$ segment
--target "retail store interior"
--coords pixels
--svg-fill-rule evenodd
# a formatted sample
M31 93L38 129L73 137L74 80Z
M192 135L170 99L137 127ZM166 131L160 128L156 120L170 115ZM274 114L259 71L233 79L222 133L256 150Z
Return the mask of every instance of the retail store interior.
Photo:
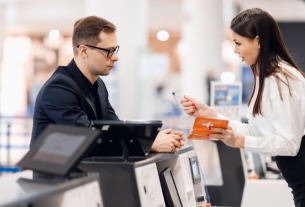
M106 84L110 95L110 100L117 114L124 120L162 120L163 128L179 128L179 123L184 114L172 93L193 96L215 106L229 117L247 122L247 101L252 91L253 79L251 69L243 63L233 51L234 46L229 28L231 19L242 10L255 7L261 8L269 12L278 22L287 45L301 67L305 72L305 46L303 38L305 37L305 0L203 0L199 1L187 0L73 0L0 0L0 179L6 178L21 171L16 164L29 150L32 127L32 119L36 96L41 87L59 65L67 65L73 57L71 36L74 22L84 16L95 15L108 19L117 26L118 42L120 46L119 59L109 76L101 77ZM291 191L283 179L272 158L243 151L231 155L224 145L210 141L195 140L197 141L186 141L187 146L194 146L194 151L186 150L190 160L195 152L200 166L204 187L208 186L211 204L224 206L236 202L245 207L254 206L293 206ZM228 99L237 101L224 106L214 101L218 90L227 90L233 92ZM226 183L234 173L241 178L238 182L233 175L230 185ZM162 161L157 167L166 165L168 161ZM90 168L90 163L84 166ZM186 134L189 130L183 129Z

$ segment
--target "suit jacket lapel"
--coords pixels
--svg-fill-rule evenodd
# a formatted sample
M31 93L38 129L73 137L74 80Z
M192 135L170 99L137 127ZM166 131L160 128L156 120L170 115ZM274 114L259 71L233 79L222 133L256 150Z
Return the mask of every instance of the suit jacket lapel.
M98 88L98 93L99 105L101 110L100 111L101 115L101 119L105 119L107 118L106 115L106 107L105 109L106 104L104 100L105 100L105 96L104 98L105 95L102 90L100 84Z
M92 99L91 101L87 96L84 96L92 111L94 115L95 119L97 119L97 114L96 109L93 102L92 103Z

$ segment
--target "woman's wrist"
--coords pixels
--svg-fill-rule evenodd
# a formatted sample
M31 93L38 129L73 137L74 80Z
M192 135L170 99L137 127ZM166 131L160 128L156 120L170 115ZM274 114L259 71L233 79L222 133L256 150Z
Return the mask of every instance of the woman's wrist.
M207 117L213 118L217 118L218 116L218 111L212 107L211 106Z
M244 148L245 142L245 136L243 135L237 135L236 147L239 148Z

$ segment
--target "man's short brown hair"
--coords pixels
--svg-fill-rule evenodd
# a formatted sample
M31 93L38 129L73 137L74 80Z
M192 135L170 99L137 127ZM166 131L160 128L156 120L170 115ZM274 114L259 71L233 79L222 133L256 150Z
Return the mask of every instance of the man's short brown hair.
M75 22L73 32L72 39L73 49L75 53L77 50L77 46L81 44L89 44L94 46L98 44L101 40L102 41L99 37L100 32L111 33L115 32L116 30L116 26L112 23L105 19L95 16L87 16L89 17L82 18Z

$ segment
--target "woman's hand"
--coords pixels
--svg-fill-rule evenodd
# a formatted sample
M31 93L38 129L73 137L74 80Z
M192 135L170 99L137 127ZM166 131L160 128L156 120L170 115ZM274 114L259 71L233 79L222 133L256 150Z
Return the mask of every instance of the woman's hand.
M216 118L218 113L215 109L202 102L198 100L188 96L184 96L184 100L183 98L180 102L183 107L183 109L188 115L196 117L201 117Z
M153 144L152 149L153 151L160 152L175 152L179 151L180 148L184 146L184 142L183 133L179 131L174 131L170 129L166 129L159 132Z
M210 138L208 139L217 141L219 140L223 142L228 146L236 148L244 148L244 141L245 137L242 135L236 135L233 131L231 127L230 126L226 129L220 128L211 128L210 130L215 132L219 132L219 134L210 134L209 136Z

